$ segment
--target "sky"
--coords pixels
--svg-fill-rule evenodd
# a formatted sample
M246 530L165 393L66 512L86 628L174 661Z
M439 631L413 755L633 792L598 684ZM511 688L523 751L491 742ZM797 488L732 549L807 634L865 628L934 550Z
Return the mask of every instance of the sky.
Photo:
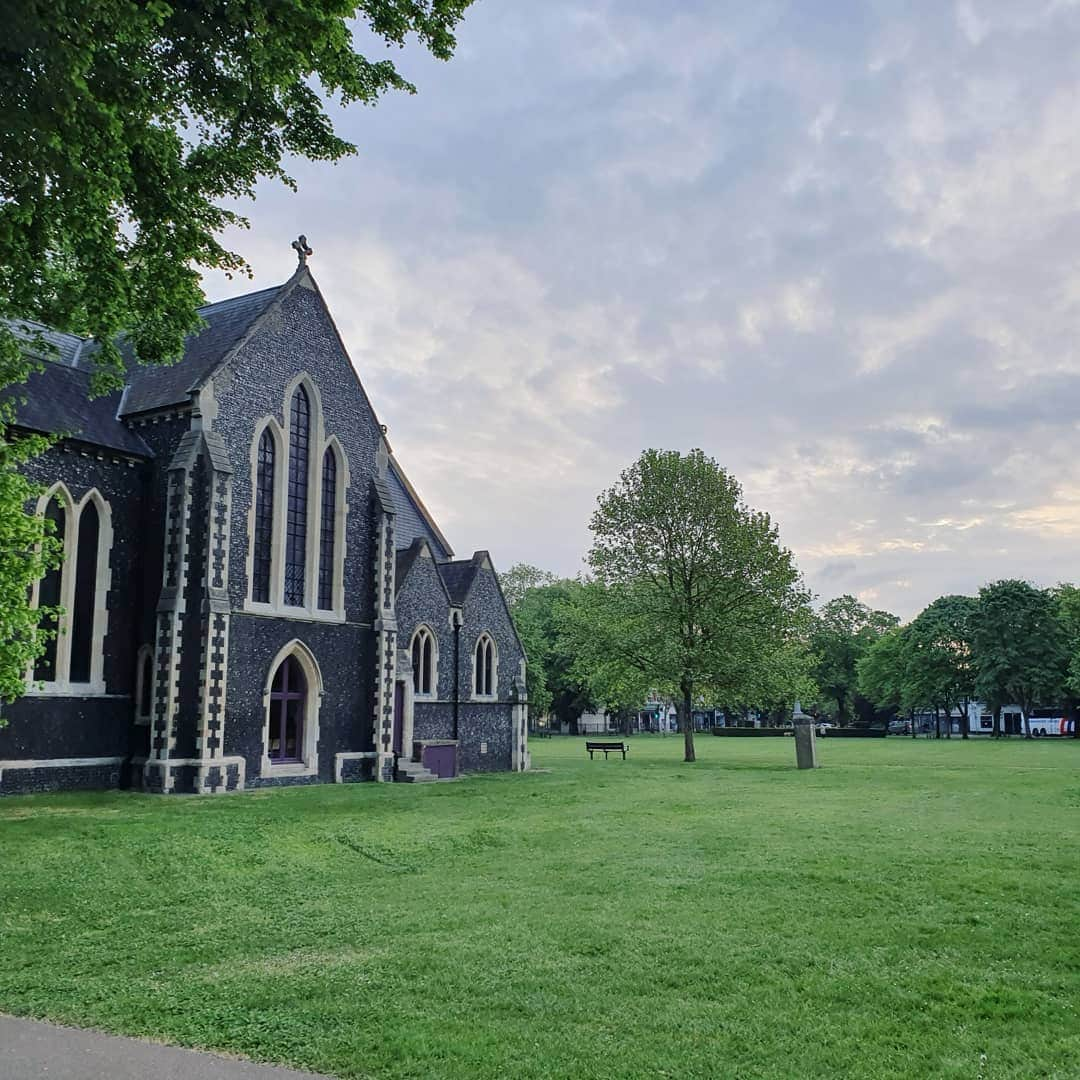
M449 64L411 47L391 55L419 90L333 115L360 153L337 164L294 162L298 193L268 182L246 209L252 229L228 238L255 269L255 284L206 278L211 300L282 282L295 268L290 241L303 231L315 253L309 262L397 456L460 557L488 548L499 569L523 560L568 576L582 569L596 497L647 447L705 450L740 480L749 506L769 512L821 600L847 592L908 618L942 593L971 593L988 580L1021 576L1043 586L1080 577L1080 0L543 0L479 0L467 13Z

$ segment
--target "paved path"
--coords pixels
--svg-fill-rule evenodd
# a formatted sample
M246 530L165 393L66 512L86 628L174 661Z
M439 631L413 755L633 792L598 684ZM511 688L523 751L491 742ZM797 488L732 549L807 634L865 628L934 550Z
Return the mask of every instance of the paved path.
M0 1015L0 1080L176 1080L318 1080L315 1075L143 1041Z

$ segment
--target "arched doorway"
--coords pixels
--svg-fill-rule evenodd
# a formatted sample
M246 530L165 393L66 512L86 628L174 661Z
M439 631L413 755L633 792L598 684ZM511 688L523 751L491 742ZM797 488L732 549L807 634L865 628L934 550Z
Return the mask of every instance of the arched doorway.
M295 655L289 655L282 660L274 675L270 692L269 727L267 745L267 756L272 764L296 763L303 760L305 709L308 693L307 682L300 664Z

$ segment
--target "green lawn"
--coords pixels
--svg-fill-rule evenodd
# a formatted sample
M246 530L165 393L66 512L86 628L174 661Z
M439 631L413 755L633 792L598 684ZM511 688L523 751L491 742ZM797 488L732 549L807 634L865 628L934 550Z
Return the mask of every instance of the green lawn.
M580 739L533 742L535 774L480 777L459 784L330 786L197 799L112 793L0 799L0 1010L231 1051L351 1077L1080 1077L1080 745L1073 742L823 741L819 772L797 773L791 740L703 738L695 766L681 764L680 739L636 738L628 761L588 762Z

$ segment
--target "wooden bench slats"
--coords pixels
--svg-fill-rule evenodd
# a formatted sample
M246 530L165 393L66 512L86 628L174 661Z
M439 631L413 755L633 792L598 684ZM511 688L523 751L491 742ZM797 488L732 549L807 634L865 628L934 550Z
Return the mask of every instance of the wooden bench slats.
M624 761L629 749L628 745L623 742L610 742L586 741L586 748L592 761L595 752L604 752L605 761L610 752L620 752Z

